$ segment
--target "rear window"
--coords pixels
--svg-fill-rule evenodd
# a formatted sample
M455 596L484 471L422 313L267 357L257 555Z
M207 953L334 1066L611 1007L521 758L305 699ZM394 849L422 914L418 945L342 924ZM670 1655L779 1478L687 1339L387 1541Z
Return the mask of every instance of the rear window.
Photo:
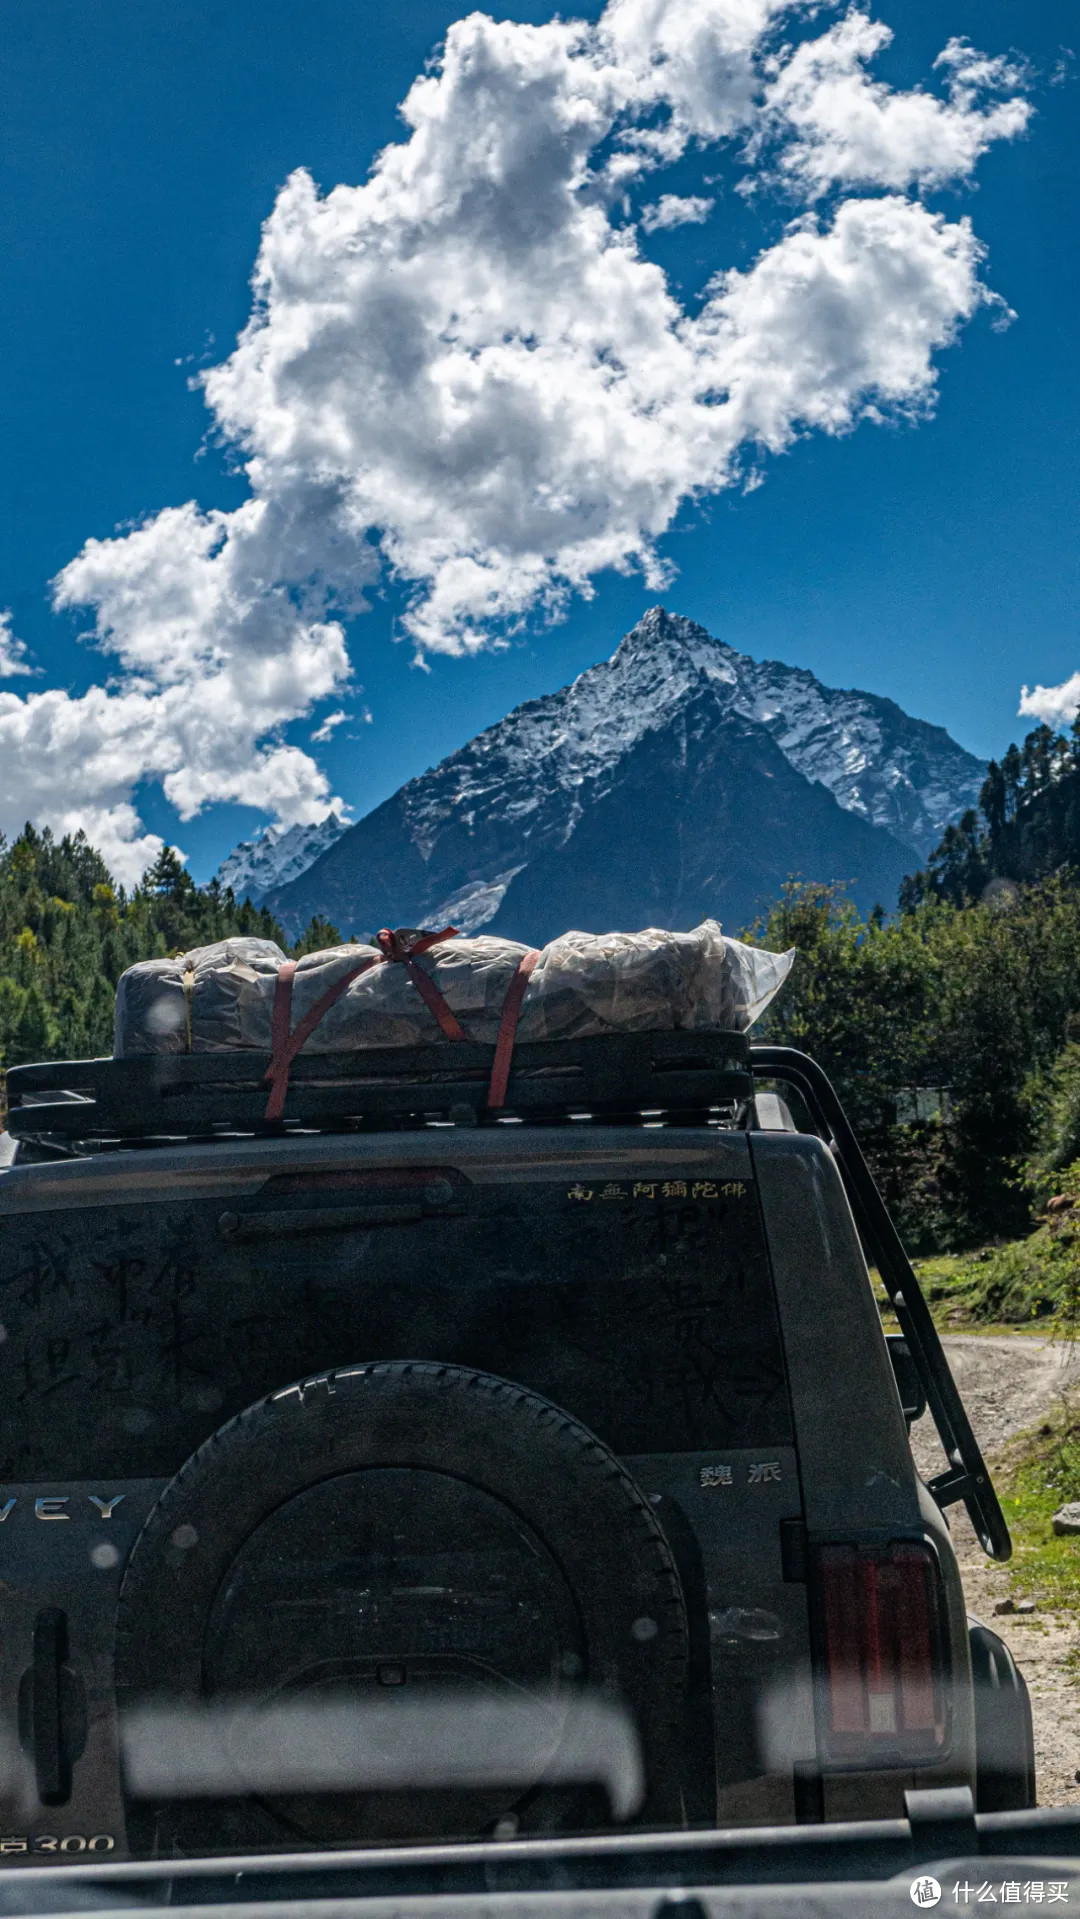
M271 1173L239 1194L144 1203L40 1211L4 1219L6 1364L13 1387L0 1414L0 1469L9 1478L169 1474L224 1420L262 1395L313 1371L376 1359L418 1359L470 1365L529 1386L579 1418L621 1455L781 1444L792 1438L783 1362L756 1189L747 1178L703 1177L700 1140L681 1169L670 1147L644 1166L638 1132L630 1177L611 1177L619 1156L606 1151L602 1175L562 1152L555 1163L518 1134L514 1154L392 1165Z

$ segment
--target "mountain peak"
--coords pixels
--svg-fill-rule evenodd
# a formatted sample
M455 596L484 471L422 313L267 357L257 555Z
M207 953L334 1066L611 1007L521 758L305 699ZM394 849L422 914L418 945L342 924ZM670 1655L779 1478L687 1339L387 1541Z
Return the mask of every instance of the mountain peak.
M922 860L940 839L946 825L977 800L986 765L957 744L943 728L910 717L891 699L859 690L827 687L810 670L774 660L757 661L713 635L698 623L658 605L648 609L605 664L615 679L651 674L664 707L684 696L692 676L717 688L732 710L767 727L788 759L804 776L826 786L842 807L889 831Z
M321 822L288 826L272 823L259 830L250 841L240 843L222 863L214 877L224 886L230 887L238 901L249 897L257 905L267 893L300 877L347 830L349 823L332 810Z
M672 613L660 603L646 610L636 625L623 637L611 658L612 662L626 651L634 651L642 647L656 648L666 646L684 650L696 648L710 649L715 653L734 653L732 649L701 625L686 616Z
M553 694L520 706L399 792L319 854L309 871L269 892L266 900L290 927L324 912L346 931L370 930L369 923L454 923L467 933L505 920L527 896L536 902L541 873L558 892L557 874L576 868L601 819L615 818L632 785L645 824L662 818L673 836L672 870L696 871L701 846L712 848L698 891L719 888L728 912L757 911L764 875L789 873L806 818L804 877L849 880L862 872L875 897L891 905L899 875L922 862L949 822L976 801L985 768L939 728L907 716L893 702L866 692L829 688L807 670L743 655L696 622L656 604L646 612L611 655ZM682 893L665 893L659 879L641 913L683 912ZM685 818L672 812L671 790L697 795ZM651 796L640 783L648 768L666 790ZM739 891L740 859L746 867L746 885Z

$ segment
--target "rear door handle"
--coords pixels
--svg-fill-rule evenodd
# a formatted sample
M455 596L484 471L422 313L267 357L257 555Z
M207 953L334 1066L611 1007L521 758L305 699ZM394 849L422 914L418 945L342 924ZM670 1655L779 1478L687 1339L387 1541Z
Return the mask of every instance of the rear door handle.
M245 1241L298 1236L414 1223L433 1216L458 1214L464 1211L464 1201L447 1180L437 1180L420 1189L410 1188L408 1198L366 1201L359 1204L311 1207L269 1208L245 1213L223 1212L218 1219L219 1232L228 1240Z

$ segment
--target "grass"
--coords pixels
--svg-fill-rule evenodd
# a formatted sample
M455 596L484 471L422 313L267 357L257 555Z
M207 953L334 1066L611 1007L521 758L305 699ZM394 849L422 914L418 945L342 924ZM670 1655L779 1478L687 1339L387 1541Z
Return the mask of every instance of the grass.
M1053 1302L1043 1307L1041 1292L1037 1310L1032 1311L1032 1301L1024 1300L1021 1305L1022 1318L1008 1318L997 1306L980 1265L1001 1249L993 1248L966 1255L945 1255L911 1261L939 1332L960 1332L974 1334L1029 1334L1047 1337L1063 1329L1061 1312L1055 1312ZM886 1332L900 1330L888 1297L876 1269L871 1269L871 1278Z
M994 1478L1013 1540L1014 1552L1010 1567L1013 1597L1035 1599L1040 1608L1080 1615L1080 1537L1057 1537L1052 1530L1052 1515L1065 1502L1080 1499L1080 1406L1068 1397L1037 1430L1014 1439L996 1464Z
M1046 1217L1025 1240L990 1245L960 1254L944 1254L913 1260L914 1268L940 1331L1002 1332L1028 1331L1043 1334L1071 1334L1080 1329L1080 1206ZM884 1314L888 1315L888 1302L875 1272L875 1289Z

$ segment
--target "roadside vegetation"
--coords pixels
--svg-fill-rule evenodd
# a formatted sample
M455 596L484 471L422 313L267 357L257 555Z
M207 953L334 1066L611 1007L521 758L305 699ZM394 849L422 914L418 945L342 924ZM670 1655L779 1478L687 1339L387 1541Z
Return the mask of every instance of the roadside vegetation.
M860 916L837 889L792 885L754 934L766 945L799 948L799 962L763 1024L768 1038L812 1051L835 1081L910 1249L919 1254L972 1253L1004 1240L1026 1240L1080 1151L1080 720L1068 739L1040 726L989 768L978 807L949 829L924 869L903 884L897 914ZM1056 1300L1069 1262L1063 1238L1049 1234L1026 1251L981 1260L962 1276L975 1304L999 1292L1010 1314L1037 1303L1044 1277Z
M914 1261L923 1290L941 1330L957 1331L998 1328L1011 1331L1031 1330L1045 1336L1072 1338L1076 1335L1080 1278L1075 1216L1066 1214L1042 1221L1028 1237L968 1253Z
M919 1254L967 1251L1026 1235L1080 1148L1080 889L1070 874L1054 874L999 902L957 906L931 897L888 920L882 913L863 918L832 888L792 885L754 935L766 945L799 950L791 977L762 1022L763 1037L814 1053L837 1087L910 1250Z
M1066 1612L1080 1617L1080 1542L1075 1535L1055 1536L1052 1515L1065 1504L1080 1500L1080 1407L1074 1394L1064 1398L1040 1427L1015 1439L994 1463L994 1479L1013 1541L1010 1580L1014 1599L1035 1599L1040 1611ZM1080 1682L1080 1646L1068 1658L1073 1682Z

